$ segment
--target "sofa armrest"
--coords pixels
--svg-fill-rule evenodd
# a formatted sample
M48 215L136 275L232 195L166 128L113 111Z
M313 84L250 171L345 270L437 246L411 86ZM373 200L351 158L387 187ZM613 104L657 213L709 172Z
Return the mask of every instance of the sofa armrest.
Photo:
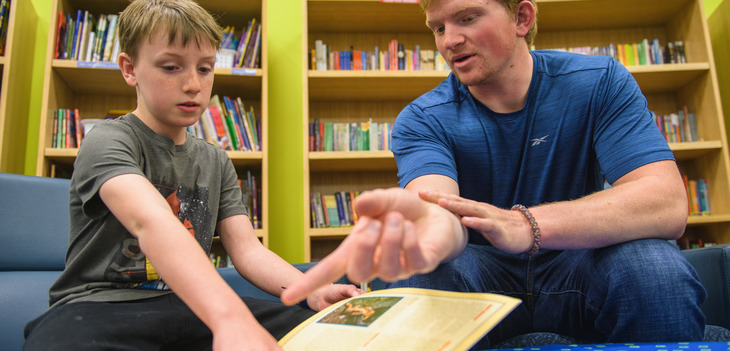
M701 282L707 290L708 297L702 306L703 311L707 318L707 324L720 326L730 329L730 244L724 244L697 249L683 250L682 252L690 263L694 266L699 276Z

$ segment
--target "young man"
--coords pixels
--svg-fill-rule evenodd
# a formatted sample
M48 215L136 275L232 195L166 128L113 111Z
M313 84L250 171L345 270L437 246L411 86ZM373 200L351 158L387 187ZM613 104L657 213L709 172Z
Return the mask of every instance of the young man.
M50 291L50 310L27 326L25 350L139 349L186 350L209 349L222 350L279 350L276 339L313 314L312 310L237 296L215 270L208 257L214 232L218 233L237 270L250 281L265 291L277 295L301 275L299 271L262 246L254 232L243 204L235 170L225 152L186 133L186 127L196 122L207 107L214 79L213 71L222 31L211 15L191 0L135 0L121 13L118 24L122 53L118 60L124 80L137 91L137 106L133 113L98 125L87 135L76 159L70 194L71 232L65 270ZM319 310L336 301L360 293L353 285L329 285L306 300L313 309Z
M520 298L524 302L488 335L490 345L517 335L532 332L551 332L569 336L580 342L633 342L702 340L705 319L699 307L706 295L692 267L668 240L681 237L687 218L687 199L673 155L651 119L644 96L628 71L613 58L528 50L535 32L536 4L528 0L420 0L438 49L452 68L452 74L436 88L408 105L395 120L392 145L398 167L401 189L378 190L361 196L354 206L362 219L341 246L281 297L285 303L292 303L318 286L346 272L354 282L379 277L392 281L407 278L392 285L464 291L494 292ZM604 179L613 186L604 191Z

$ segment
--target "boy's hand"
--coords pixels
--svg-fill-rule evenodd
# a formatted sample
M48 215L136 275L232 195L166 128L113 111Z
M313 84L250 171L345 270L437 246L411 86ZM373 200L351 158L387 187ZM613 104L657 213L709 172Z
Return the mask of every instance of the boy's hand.
M350 284L330 284L319 289L313 293L307 298L307 302L310 308L315 311L320 311L335 303L344 299L356 296L366 292Z

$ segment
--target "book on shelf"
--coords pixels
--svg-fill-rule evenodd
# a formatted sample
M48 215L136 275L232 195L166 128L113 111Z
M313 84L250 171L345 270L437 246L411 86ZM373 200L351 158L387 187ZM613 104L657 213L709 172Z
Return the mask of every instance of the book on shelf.
M222 99L217 95L213 95L208 107L203 113L198 121L186 130L192 134L224 150L235 151L261 151L261 139L260 118L251 106L247 112L243 102L240 98L234 99L224 95Z
M387 44L387 50L381 51L377 45L370 49L356 48L352 46L344 50L335 50L321 40L315 40L315 46L309 51L309 69L322 71L331 70L358 70L380 71L403 70L413 71L418 70L433 70L446 71L451 70L439 52L435 50L422 50L418 44L413 49L407 48L394 39Z
M707 242L701 238L691 239L685 236L684 236L676 240L677 247L681 250L694 249L714 246L718 244L714 242Z
M651 41L645 39L637 43L626 43L616 44L612 43L605 46L589 46L554 48L550 48L549 50L563 51L591 55L597 55L613 57L625 66L666 64L683 63L687 63L684 47L684 41L672 41L663 46L657 38Z
M216 67L227 68L260 68L260 62L261 32L262 28L255 18L248 21L247 27L240 32L237 36L235 26L228 26L224 28L224 32L221 44L221 52L227 53L231 52L232 56L220 62L217 59Z
M310 193L310 204L311 228L319 228L350 226L354 225L357 219L357 214L353 211L352 204L360 192L353 192L339 191L332 194L323 194L319 192L314 192Z
M250 170L247 170L245 179L238 179L238 184L241 190L242 196L242 200L248 212L248 215L254 229L261 229L261 207L260 209L261 197L260 184L256 176L252 174Z
M59 12L56 30L56 38L54 58L94 62L115 62L120 52L117 28L118 14L103 14L95 15L87 11L78 9L75 14Z
M689 179L687 175L682 176L684 182L686 193L688 200L688 207L689 215L706 215L710 214L710 203L706 179Z
M7 41L7 35L9 23L10 1L12 0L2 0L0 3L0 56L5 55L5 49Z
M676 112L663 115L659 115L653 112L652 112L652 117L667 142L670 143L695 142L700 140L699 139L697 132L694 113L689 113L687 106L685 106Z
M496 294L455 292L410 288L397 288L372 291L340 301L319 312L296 327L279 341L283 349L289 351L307 350L334 351L363 350L384 350L417 351L430 350L449 351L468 350L500 322L522 302L518 299Z
M113 119L133 111L124 109L112 110L107 111L106 115L101 118L83 118L78 108L72 109L56 109L52 114L52 135L51 148L78 148L82 143L83 139L86 135L94 126L94 125L107 119Z
M54 148L78 148L84 135L80 115L78 109L56 109L53 115L53 129L51 146Z
M351 122L347 123L343 122L320 122L319 119L314 119L309 125L309 151L366 151L391 150L391 141L392 123L386 122L374 122L370 119L364 122Z

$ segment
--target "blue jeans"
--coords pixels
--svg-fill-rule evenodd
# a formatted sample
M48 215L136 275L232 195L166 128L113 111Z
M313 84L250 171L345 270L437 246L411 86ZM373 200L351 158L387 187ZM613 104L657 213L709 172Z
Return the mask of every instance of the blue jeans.
M514 336L532 332L551 332L574 338L582 343L699 341L703 338L705 318L700 306L707 295L693 268L674 245L665 240L647 239L628 242L598 249L555 251L544 250L534 257L505 253L491 246L469 244L464 253L457 258L441 265L433 272L390 284L388 287L416 287L455 291L497 293L521 299L522 303L476 346L483 349Z

